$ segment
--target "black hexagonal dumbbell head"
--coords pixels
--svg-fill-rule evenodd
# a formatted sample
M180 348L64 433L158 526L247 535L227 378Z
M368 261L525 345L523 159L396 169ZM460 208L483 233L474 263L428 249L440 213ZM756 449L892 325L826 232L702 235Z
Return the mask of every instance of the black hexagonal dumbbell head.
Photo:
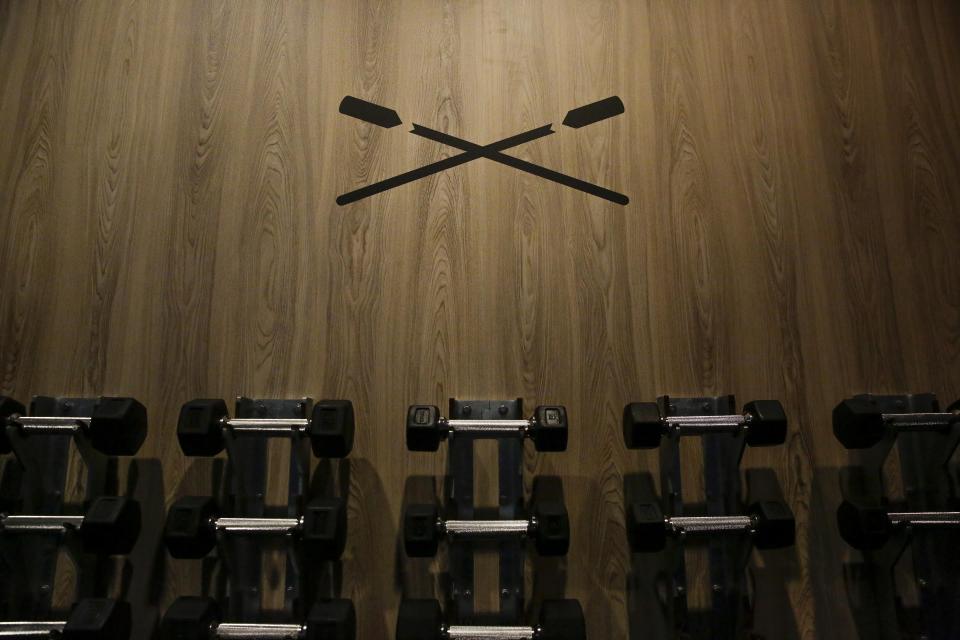
M228 416L227 404L221 399L194 399L182 405L178 419L177 436L181 449L186 456L214 456L224 449L223 427L222 420Z
M437 451L442 438L441 427L441 417L438 407L429 405L411 405L408 411L406 426L406 440L408 451Z
M880 442L886 434L886 428L880 408L873 402L864 398L850 398L841 402L833 409L832 416L834 434L838 441L847 449L855 449L868 448Z
M311 501L304 510L301 538L305 550L313 560L335 560L340 558L345 548L347 532L347 517L346 508L343 500L339 498L318 498Z
M877 550L885 546L893 533L893 526L884 507L859 505L848 501L843 501L837 511L838 528L842 538L851 546L860 550Z
M206 597L178 597L167 610L163 617L160 628L160 640L211 640L211 629L221 622L222 617L220 607L214 599Z
M342 599L319 600L312 606L308 615L306 626L306 640L354 640L356 633L356 614L352 600Z
M194 496L187 496L179 499L171 506L167 514L164 531L164 542L169 554L175 558L189 558L196 559L204 557L217 545L216 533L212 523L219 513L216 502L212 497Z
M536 637L540 640L586 640L586 633L584 615L580 604L577 600L567 599L551 599L542 601L538 624L540 631Z
M537 523L535 534L535 544L538 553L543 556L563 556L568 552L570 540L569 518L564 504L560 501L539 500L534 504L533 514Z
M119 497L101 497L94 500L86 513L79 531L85 549L94 553L113 554L128 554L136 543L141 527L141 510L138 501Z
M26 412L23 405L10 397L4 396L0 396L0 454L6 454L12 452L12 446L6 434L7 418L13 415L22 415Z
M431 557L436 555L440 540L440 533L437 526L439 515L437 506L432 504L413 504L406 507L404 511L403 533L404 547L408 557Z
M773 549L793 546L795 542L795 519L791 510L783 501L758 501L749 507L749 512L755 520L755 529L753 544L757 549Z
M136 454L147 436L147 414L145 406L133 398L123 397L102 397L97 403L92 413L88 436L93 447L104 454L112 456L127 456Z
M531 426L531 436L538 451L550 452L565 451L568 443L568 422L566 409L562 406L539 406L535 409L533 422Z
M623 413L623 434L626 447L630 449L647 448L655 448L659 446L663 430L663 425L659 408L657 403L647 402L636 402L625 405Z
M408 599L401 601L397 617L396 640L441 640L444 635L442 610L438 601L434 599Z
M653 502L634 501L627 506L626 523L628 539L631 549L635 552L654 552L662 550L666 544L667 534L665 520L659 505Z
M333 458L344 458L351 452L353 446L355 429L353 404L347 400L323 400L316 403L313 408L308 429L308 433L314 455L318 457Z
M132 624L132 615L129 603L107 598L86 598L77 602L72 609L67 619L61 635L64 640L127 640L130 636Z
M788 424L785 411L781 403L776 400L757 400L746 404L743 412L751 417L746 437L746 445L754 447L781 445L785 442Z

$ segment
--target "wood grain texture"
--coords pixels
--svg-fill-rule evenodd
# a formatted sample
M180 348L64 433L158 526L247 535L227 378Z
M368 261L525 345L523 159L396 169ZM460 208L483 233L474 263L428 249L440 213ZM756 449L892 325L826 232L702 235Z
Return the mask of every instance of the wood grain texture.
M527 488L535 474L562 477L574 535L570 555L562 562L531 562L529 603L565 594L583 601L591 638L627 638L629 560L623 522L623 476L658 469L655 453L625 451L619 425L623 404L664 394L737 394L740 400L781 398L793 422L786 447L746 452L745 467L773 467L800 523L797 549L780 557L785 608L756 614L759 628L770 637L853 637L854 630L839 561L851 554L835 533L836 471L847 459L830 432L829 411L839 398L861 391L936 391L945 402L960 394L960 215L960 42L960 11L952 1L785 0L663 1L356 0L251 2L127 0L120 2L3 2L0 11L0 391L24 400L37 393L137 395L150 409L151 431L140 458L160 462L164 500L210 490L211 461L183 458L173 437L178 406L191 397L348 397L357 408L358 436L350 462L328 466L349 497L349 540L342 568L343 593L357 602L361 639L391 638L399 596L439 594L444 563L406 560L397 539L404 496L440 491L446 456L404 451L402 421L408 403L522 396L527 404L564 403L575 421L569 449L559 454L524 453ZM554 134L506 152L627 194L631 204L621 207L496 163L478 160L341 208L336 195L459 152L408 133L414 122L483 144L552 122ZM193 562L158 562L161 612L175 596L199 592L201 571ZM612 95L622 97L627 113L577 131L560 125L566 110ZM336 112L344 94L396 108L404 124L387 131ZM491 505L496 501L495 449L481 446L477 467L477 495ZM691 446L684 477L691 497L703 494L699 452ZM496 584L496 568L488 560L478 563L480 586ZM706 587L706 564L692 556L689 571ZM489 589L477 594L479 607L497 606ZM120 482L137 480L125 461Z

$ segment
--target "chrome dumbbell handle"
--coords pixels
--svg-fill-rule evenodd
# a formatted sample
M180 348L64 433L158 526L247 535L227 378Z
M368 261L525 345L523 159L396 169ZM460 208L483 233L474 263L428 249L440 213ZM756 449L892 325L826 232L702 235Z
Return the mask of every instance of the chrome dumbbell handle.
M242 533L251 534L262 533L266 534L295 533L301 529L303 522L303 518L261 518L239 517L220 517L213 520L211 524L217 532L230 533Z
M685 435L701 435L722 432L736 433L748 427L753 417L749 415L735 414L729 415L679 416L668 416L661 419L667 431L676 431L681 432Z
M272 435L278 432L305 433L310 423L309 419L303 418L224 418L221 422L224 426L237 433L258 434Z
M501 437L529 437L533 421L528 419L497 420L453 419L440 418L440 429L446 432L449 438L457 434L478 437L496 438Z
M532 518L528 520L438 520L438 529L450 539L471 540L497 539L510 536L523 537L533 534L536 528L536 520Z
M39 532L59 532L65 529L79 529L83 524L84 516L80 515L71 516L61 515L0 515L0 531Z
M89 427L92 420L91 417L32 416L23 416L15 415L8 418L9 423L18 425L24 433L39 433L54 434L59 433L72 434Z
M749 516L676 516L664 520L669 531L681 535L685 534L737 532L752 532L755 525L753 518Z
M956 422L960 422L960 411L953 412L930 412L893 414L887 413L881 414L882 421L900 431L923 431L940 430Z
M51 638L53 633L61 633L66 625L66 621L53 621L49 622L0 622L0 638Z
M905 524L912 527L923 527L927 528L948 527L960 527L960 512L952 511L945 511L943 512L890 512L887 514L891 523L898 524Z
M213 631L213 637L220 639L251 639L276 640L297 640L306 636L306 626L298 624L275 624L253 623L221 623Z
M445 637L450 640L535 640L537 632L533 627L511 626L481 626L453 625L446 628Z

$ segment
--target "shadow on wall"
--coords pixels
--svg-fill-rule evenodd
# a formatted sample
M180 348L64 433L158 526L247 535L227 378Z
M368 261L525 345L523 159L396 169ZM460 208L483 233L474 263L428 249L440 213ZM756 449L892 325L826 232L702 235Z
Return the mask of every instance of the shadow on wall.
M621 582L614 577L621 571L626 559L623 550L622 508L608 500L597 499L584 502L565 502L567 507L582 506L582 510L570 512L570 549L567 556L554 558L534 557L535 575L532 602L538 605L547 599L578 599L583 610L588 638L626 638L624 615L613 604L622 599L623 593L617 589ZM541 490L546 498L557 495L584 496L604 496L604 491L596 477L564 475L562 479L549 476L538 476L538 480L546 483ZM569 591L570 585L584 585L581 591Z
M351 457L339 461L338 479L340 495L345 500L348 514L347 548L338 566L340 577L336 586L339 597L352 599L357 607L357 638L393 638L393 621L388 619L387 613L397 604L394 600L378 600L383 594L392 595L395 590L390 587L392 580L388 553L382 550L389 550L398 538L398 531L391 526L390 507L381 477L367 459Z
M165 512L164 498L166 494L161 463L156 458L144 459L133 459L129 467L127 487L124 494L138 501L141 509L141 530L137 543L129 555L124 570L121 590L122 596L129 602L134 613L131 638L151 638L157 628L160 615L159 609L162 593L165 552L162 541Z

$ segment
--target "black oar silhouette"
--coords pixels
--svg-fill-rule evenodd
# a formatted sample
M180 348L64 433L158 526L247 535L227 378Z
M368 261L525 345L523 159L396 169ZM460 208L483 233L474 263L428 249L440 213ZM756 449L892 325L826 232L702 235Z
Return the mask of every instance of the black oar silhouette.
M444 159L341 195L337 199L338 205L344 205L476 159L484 157L608 200L623 205L629 202L627 196L541 166L501 153L506 149L554 133L550 124L486 145L479 145L414 123L412 133L461 149L463 153ZM390 128L403 122L395 110L347 95L340 104L340 112L378 126ZM622 101L614 96L568 111L562 124L576 129L622 113L624 109Z
M445 158L376 183L371 184L338 196L336 200L337 204L342 206L408 183L418 180L476 159L482 156L479 152L469 151ZM536 139L554 133L550 124L486 145L485 149L498 150L504 150Z
M629 201L627 196L611 190L515 157L470 142L420 125L415 124L412 133L468 152L474 152L484 157L558 183L625 206Z

